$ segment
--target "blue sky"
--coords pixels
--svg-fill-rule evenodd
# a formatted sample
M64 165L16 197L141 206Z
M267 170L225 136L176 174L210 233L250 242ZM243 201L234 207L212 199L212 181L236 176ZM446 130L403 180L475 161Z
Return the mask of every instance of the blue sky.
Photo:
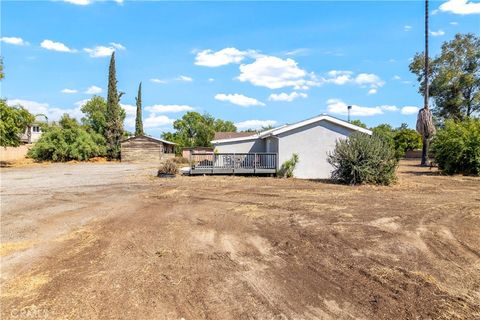
M80 119L80 105L93 94L106 95L109 54L116 50L118 86L125 94L121 100L127 112L126 128L132 131L135 97L139 81L143 83L144 122L147 133L157 136L163 131L171 131L173 121L189 110L209 113L216 117L234 121L241 130L267 124L278 125L297 121L323 113L346 119L346 104L354 105L352 117L373 126L382 123L414 125L417 107L422 105L415 78L408 70L409 59L417 52L423 50L423 1L287 2L189 2L60 0L56 1L1 1L1 54L4 58L6 77L1 84L1 95L12 104L20 103L35 113L47 113L53 121L65 111ZM480 3L465 0L431 1L431 55L438 53L442 42L453 38L456 32L480 33Z

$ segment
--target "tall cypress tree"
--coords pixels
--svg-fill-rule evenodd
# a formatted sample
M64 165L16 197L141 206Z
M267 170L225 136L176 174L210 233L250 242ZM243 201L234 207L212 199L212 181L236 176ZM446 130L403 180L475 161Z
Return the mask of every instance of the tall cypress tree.
M145 135L144 134L142 118L142 92L141 94L142 87L142 83L140 82L136 99L136 113L135 132L135 136Z
M120 143L123 133L123 123L121 114L120 100L122 93L119 94L117 90L116 70L115 63L115 52L113 52L111 58L109 68L108 90L106 114L106 126L105 135L107 146L107 157L111 160L120 158Z

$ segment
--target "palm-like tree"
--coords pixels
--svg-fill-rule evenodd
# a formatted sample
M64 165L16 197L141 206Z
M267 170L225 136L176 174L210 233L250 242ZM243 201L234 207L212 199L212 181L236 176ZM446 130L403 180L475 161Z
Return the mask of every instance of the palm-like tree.
M418 132L422 135L422 156L421 165L425 166L429 165L428 154L429 145L429 141L435 132L435 127L433 123L433 119L432 114L429 108L429 65L428 42L429 29L428 12L428 0L425 0L425 36L424 69L424 106L419 112L417 118L416 128Z

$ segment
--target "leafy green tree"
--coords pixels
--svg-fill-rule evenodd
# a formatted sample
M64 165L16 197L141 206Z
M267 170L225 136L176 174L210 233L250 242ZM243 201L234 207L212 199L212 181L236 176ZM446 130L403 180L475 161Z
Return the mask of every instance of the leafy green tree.
M142 87L142 83L140 82L136 99L136 113L135 132L135 136L145 135L144 134L142 118L142 92L141 94Z
M444 127L439 130L433 141L432 147L435 158L440 170L448 174L454 174L459 173L480 176L480 119L476 118L473 118L461 121L446 120Z
M107 157L111 160L120 158L120 144L123 134L123 128L122 109L120 105L120 99L123 93L118 93L117 88L116 70L115 61L115 52L113 52L111 58L109 68L109 75L108 86L107 103L105 117L106 122L105 131L105 135L107 147Z
M419 133L415 130L403 127L401 127L395 131L393 139L394 139L394 143L396 152L399 157L404 156L406 151L409 151L419 149L422 145L422 139Z
M367 125L360 120L356 119L349 122L352 124L363 128L367 128Z
M5 100L0 99L0 146L18 146L21 142L20 137L24 132L26 128L32 124L35 118L29 111L24 108L20 106L8 106Z
M103 136L95 132L88 132L86 128L78 123L75 119L70 117L65 113L57 124L50 125L46 127L44 132L37 143L28 151L28 156L36 160L66 161L73 160L87 160L93 157L100 156L105 156L106 152L105 141Z
M429 72L431 76L431 80L429 84L429 96L434 100L434 106L433 113L441 122L447 119L462 120L472 116L476 113L480 112L480 37L473 34L456 34L454 40L443 43L440 55L429 61ZM424 55L417 53L410 65L410 71L416 75L420 85L419 92L425 91L425 83L424 79L425 69Z
M81 110L84 115L81 120L83 125L89 130L105 136L106 128L106 118L107 102L103 97L99 96L93 96L90 100L85 103L81 108ZM121 107L121 121L123 122L126 116L125 110Z
M237 132L237 129L233 122L219 119L215 119L214 122L213 128L215 132Z
M410 150L414 150L420 148L422 142L420 134L413 129L409 129L407 124L403 123L399 128L395 129L389 124L381 124L377 126L372 129L374 135L379 137L386 142L389 146L395 150L395 155L399 158L404 156L406 151Z
M0 57L0 80L3 80L4 78L4 70L3 59L4 58Z
M223 131L236 132L236 126L230 121L225 121L220 119L216 119L208 114L201 114L197 112L187 112L182 118L175 121L173 125L175 132L171 133L167 132L162 134L162 137L167 140L177 143L179 147L211 146L210 141L213 139L215 132Z
M387 124L381 124L371 129L373 130L372 131L374 136L375 135L379 137L385 141L390 147L395 148L395 142L394 138L395 134L394 128L391 125Z

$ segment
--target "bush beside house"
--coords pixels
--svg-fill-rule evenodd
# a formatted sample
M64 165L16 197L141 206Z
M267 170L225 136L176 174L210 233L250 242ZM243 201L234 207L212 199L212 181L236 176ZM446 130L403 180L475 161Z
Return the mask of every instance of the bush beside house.
M360 133L354 133L347 139L337 141L334 151L328 154L328 161L334 168L332 175L332 179L339 182L352 185L363 184L368 184L389 185L396 181L396 170L398 163L394 150L390 144L379 136Z
M456 122L452 120L445 121L444 127L438 130L433 142L433 154L440 170L447 174L454 174L459 173L463 174L480 176L480 119L471 118L460 122Z

